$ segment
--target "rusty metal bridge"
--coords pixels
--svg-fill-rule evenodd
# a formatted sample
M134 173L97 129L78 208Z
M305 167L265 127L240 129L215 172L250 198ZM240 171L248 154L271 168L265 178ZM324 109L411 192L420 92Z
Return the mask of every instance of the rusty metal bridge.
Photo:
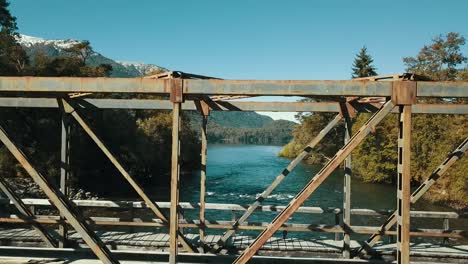
M458 160L462 158L468 146L468 138L453 147L453 151L412 194L410 183L411 116L415 114L468 114L468 106L455 99L468 97L468 82L431 82L412 74L400 74L341 81L225 80L179 72L168 73L142 78L69 78L35 77L0 77L0 108L57 108L62 117L60 188L55 187L32 164L5 129L0 126L0 140L47 196L48 200L20 198L4 179L0 178L0 187L8 199L0 200L0 205L4 208L10 204L16 207L17 214L1 211L0 223L30 226L34 229L16 228L0 228L0 256L48 255L56 258L69 254L84 259L91 251L102 263L120 263L131 254L126 249L145 248L132 253L147 261L234 263L303 263L314 260L318 263L355 263L368 262L369 255L380 254L380 261L391 261L392 257L400 264L432 257L447 260L468 261L468 246L451 247L446 251L430 245L422 248L410 243L410 237L466 238L466 230L450 230L447 219L459 219L467 217L464 213L411 211L410 207ZM250 205L225 204L210 204L205 202L206 184L207 140L206 127L210 111L333 112L336 116L272 182ZM83 109L161 109L172 110L172 158L170 202L155 202L150 198L86 121ZM398 158L397 211L385 212L363 209L351 209L351 153L384 118L391 114L399 115ZM70 122L76 122L103 152L140 197L142 201L72 201L68 195L68 187L70 156ZM333 128L343 121L346 129L343 146L286 206L271 206L263 204L275 189ZM200 202L196 204L179 202L179 169L181 111L199 111L202 117L201 134L201 153ZM336 168L345 163L343 207L331 209L301 206ZM147 220L132 216L128 218L84 216L82 210L88 207L127 210L150 210L156 218ZM310 214L333 214L337 220L333 225L317 225L288 223L288 219L295 213ZM313 241L273 237L279 231L304 232L325 232L337 234L335 240ZM445 229L409 229L412 218L434 218L445 219ZM320 99L315 102L254 102L254 96L297 96ZM351 225L351 215L384 216L388 219L379 227ZM207 220L205 210L231 211L243 214L228 221ZM253 212L278 212L271 223L253 223L247 221ZM356 133L351 132L352 116L359 112L374 113ZM58 210L58 216L36 214L34 208L52 206ZM235 235L237 230L260 230L260 234L255 238ZM182 219L181 212L187 210L199 210L199 219ZM355 234L369 234L370 238L360 244L350 238ZM389 245L377 244L385 236L396 236L396 243ZM207 229L226 230L221 236L206 234ZM429 98L443 98L442 103L427 103ZM230 101L251 96L253 101ZM104 228L128 228L123 232ZM198 230L196 234L183 231Z

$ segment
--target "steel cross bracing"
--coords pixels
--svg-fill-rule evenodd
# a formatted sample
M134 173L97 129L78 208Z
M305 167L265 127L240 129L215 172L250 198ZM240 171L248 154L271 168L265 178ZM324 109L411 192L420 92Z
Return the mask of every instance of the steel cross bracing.
M399 113L401 122L399 146L402 154L398 169L401 174L401 190L398 194L400 217L393 216L366 242L369 248L384 234L389 234L388 229L398 221L399 225L398 261L406 264L409 260L409 202L413 203L466 151L466 141L409 197L409 166L410 126L411 114L468 114L468 105L457 103L452 98L468 98L468 82L431 82L422 77L411 74L400 74L344 81L291 81L225 80L180 72L170 72L144 78L69 78L35 77L0 77L0 107L57 108L63 112L62 125L62 147L61 192L53 188L31 165L26 158L10 140L5 132L1 129L0 138L45 192L61 214L60 246L64 246L67 232L63 219L81 234L86 242L99 258L106 263L118 263L109 251L91 230L66 197L67 166L70 162L69 136L70 132L69 119L73 117L115 166L153 212L162 221L148 226L162 225L170 227L170 263L176 263L179 243L189 251L196 251L195 247L179 232L179 166L180 144L179 131L181 123L180 115L182 111L198 111L202 113L202 149L200 211L200 249L204 250L205 227L210 224L205 218L206 168L207 156L206 127L210 111L334 112L338 115L329 123L247 209L210 251L217 252L225 243L281 182L330 130L343 119L346 128L345 145L264 230L260 235L237 259L235 263L246 263L274 233L320 185L340 163L345 162L342 232L344 236L343 257L350 257L349 241L352 230L350 219L351 152L375 127L388 113ZM170 217L165 216L157 204L150 200L143 190L126 171L110 151L86 123L79 113L83 108L116 109L165 109L173 111L173 137ZM278 96L302 96L310 98L318 98L320 102L256 102L254 97L263 95ZM351 133L351 116L357 112L376 113L353 137ZM445 98L442 104L421 103L416 99L433 98ZM37 227L43 220L31 218L29 222ZM252 101L229 101L252 96ZM20 205L17 198L10 196L16 206ZM99 99L93 98L95 94L101 94ZM125 99L116 99L123 94ZM153 99L155 95L161 99Z
M441 176L443 176L452 165L463 157L468 147L468 138L467 138L452 152L448 156L431 174L410 196L410 200L412 204L416 203L430 188ZM357 254L369 251L381 238L383 233L391 228L397 222L396 213L395 211L385 222L379 229L379 232L372 234L368 240L364 242L364 245L358 249Z
M388 101L377 113L372 116L366 124L352 137L348 143L339 150L336 154L306 185L291 201L281 213L279 213L266 229L254 240L250 246L246 248L240 256L236 259L234 263L247 263L252 257L263 245L289 218L305 201L318 187L345 159L351 152L373 129L388 113L390 113L394 106L393 101Z
M11 188L6 180L2 177L0 177L0 188L5 194L13 203L17 209L22 215L22 217L26 219L31 221L32 226L38 233L42 239L50 247L57 247L58 245L57 241L53 237L45 227L38 223L30 220L35 219L35 216L16 194Z
M73 107L65 100L63 100L63 104L65 107L65 111L69 112L71 115L79 124L108 158L133 188L138 194L145 202L148 207L153 211L155 215L163 221L166 222L168 221L167 217L163 214L157 204L152 201L138 184L123 167L117 159L97 136ZM193 253L194 250L188 241L184 236L179 236L180 241L182 245L186 248L186 250Z
M290 162L286 168L282 171L268 187L257 197L255 202L251 204L244 214L232 225L233 229L227 231L217 242L211 251L214 253L218 252L220 249L226 242L236 231L236 227L244 223L247 219L256 209L272 192L286 177L290 173L294 170L294 169L303 159L307 157L316 145L337 125L342 118L342 114L338 114L324 129L320 131L318 135L312 139L298 156Z
M80 214L74 208L73 203L58 190L48 183L47 179L38 172L31 164L26 157L12 141L3 128L0 125L0 139L3 143L23 167L35 182L44 192L50 200L63 216L68 220L70 224L82 237L85 242L101 261L106 264L120 263L112 255L109 250L95 233L91 229Z

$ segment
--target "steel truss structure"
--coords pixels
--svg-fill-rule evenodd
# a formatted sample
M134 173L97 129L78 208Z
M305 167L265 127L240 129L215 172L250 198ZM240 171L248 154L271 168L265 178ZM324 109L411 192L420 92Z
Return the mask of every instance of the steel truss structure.
M170 242L170 263L177 263L179 244L188 252L192 253L207 250L213 253L219 252L226 242L274 190L335 126L344 121L346 131L343 146L336 154L304 187L234 262L239 264L248 262L268 239L272 237L336 168L344 163L343 231L344 235L343 258L351 258L353 254L350 249L351 221L351 178L352 170L351 153L388 114L395 113L399 115L397 210L357 253L367 252L393 225L397 224L397 263L409 263L410 219L410 204L416 202L453 163L464 155L468 144L468 138L445 160L414 193L410 196L410 178L411 114L468 114L468 104L457 103L454 98L468 98L468 82L432 82L412 74L400 74L344 81L293 81L225 80L180 72L170 72L143 78L65 78L33 77L0 77L0 108L57 108L62 115L61 160L62 164L60 190L52 185L35 169L0 124L0 139L60 212L60 240L56 241L34 216L4 180L0 178L0 187L17 208L27 222L32 224L50 247L66 247L68 224L79 233L90 248L103 263L119 263L110 251L92 230L67 194L70 158L70 122L76 122L94 142L136 192L145 204L165 226L169 226ZM207 123L211 111L266 111L289 112L335 112L336 116L272 182L235 222L228 229L214 247L209 248L204 243L206 223L205 206L207 147ZM157 203L153 202L83 118L81 111L88 108L107 109L160 109L173 110L170 216L166 216ZM199 111L202 117L201 134L201 177L199 229L200 235L200 245L195 245L179 231L179 188L180 166L180 144L181 111ZM234 99L257 96L300 96L320 99L312 102L274 102L230 101ZM353 117L357 112L375 113L353 136L351 129ZM426 98L445 98L438 104L424 103Z

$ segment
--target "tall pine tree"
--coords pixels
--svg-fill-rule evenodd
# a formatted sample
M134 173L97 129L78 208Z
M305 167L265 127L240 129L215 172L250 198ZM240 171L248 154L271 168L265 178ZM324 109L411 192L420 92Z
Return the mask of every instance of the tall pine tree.
M8 9L9 3L5 0L0 0L0 75L19 75L23 73L28 63L28 59L26 53L22 47L17 43L15 39L18 35L16 31L17 29L16 18L12 15Z
M364 46L356 56L352 67L352 78L367 77L373 76L377 75L376 70L376 69L373 65L373 59L367 52L367 48Z

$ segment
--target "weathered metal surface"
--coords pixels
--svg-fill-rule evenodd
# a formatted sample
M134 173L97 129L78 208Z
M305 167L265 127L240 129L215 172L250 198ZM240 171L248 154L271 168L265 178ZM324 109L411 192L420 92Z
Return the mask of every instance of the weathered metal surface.
M286 222L289 218L321 184L345 159L351 152L375 127L393 108L395 106L390 100L375 114L367 122L350 140L344 147L339 150L336 154L311 180L291 201L281 213L279 213L271 223L255 240L236 260L234 263L247 263L263 244L277 231L280 226Z
M60 107L61 119L61 140L60 181L60 190L65 197L69 197L69 193L68 182L70 175L70 151L71 141L70 143L71 132L70 117L65 111L61 100L57 100ZM68 236L68 227L65 223L59 226L59 232L60 236L59 243L59 247L62 248L66 247ZM60 219L64 220L63 214Z
M85 221L91 225L95 226L110 227L168 227L168 224L163 222L159 219L152 219L152 221L147 221L137 218L132 221L125 221L117 217L88 217ZM307 224L286 223L277 230L292 232L305 232L309 233L313 232L342 234L344 232L343 228L339 225ZM415 228L409 233L413 236L418 237L435 237L461 239L468 238L468 236L465 230L428 229L422 228ZM4 217L0 217L0 223L21 224L25 224L36 223L44 225L55 225L68 223L67 220L62 221L59 216L39 216L33 219L24 219L16 215L12 215L8 218ZM269 222L245 222L237 227L240 230L254 230L259 231L263 230L268 226ZM232 229L231 221L222 220L220 221L214 221L206 220L206 228L211 229ZM350 226L350 231L356 234L361 234L366 235L375 233L379 228L375 226ZM179 220L179 226L182 228L197 228L201 225L199 220ZM388 230L382 233L383 235L396 236L397 232L392 230ZM210 244L214 244L217 241L210 241Z
M179 236L178 221L179 223L179 195L180 165L179 161L180 153L180 141L179 136L181 117L181 103L173 102L172 135L172 146L171 169L171 190L170 199L171 203L170 212L170 228L169 232L170 238L170 246L169 253L170 251L169 263L173 264L177 263L178 249L178 245L177 241Z
M288 165L275 179L257 198L254 203L251 204L243 215L236 221L232 225L232 230L227 231L216 244L213 248L211 252L217 252L236 231L236 227L242 224L257 208L273 191L286 177L289 173L293 171L298 164L306 157L307 157L312 150L339 122L342 118L341 114L338 114L333 120L329 122L326 127L321 130L318 135L314 137L297 157L288 164Z
M344 165L344 171L343 196L343 227L344 231L343 242L343 257L349 259L351 255L350 252L350 233L348 227L351 226L351 187L352 165L351 153L345 160ZM349 113L350 110L347 103L340 104L342 114L344 118L345 122L345 128L344 145L346 145L349 141L352 136L352 123L351 116Z
M311 96L315 95L356 96L391 96L391 82L348 81L295 81L289 80L285 81L281 80L277 81L271 80L184 80L184 89L190 94L205 94L228 95L258 95L299 96L304 95Z
M206 103L204 109L202 105L202 115L201 138L201 157L200 192L200 242L204 245L205 233L205 202L206 190L207 156L207 147L208 143L207 138L207 131L208 113Z
M220 80L210 79L206 80L184 79L184 94L219 95L254 95L311 96L315 95L338 96L392 96L392 81L358 81L354 80L346 81L329 81L253 80ZM85 78L63 77L0 77L0 92L40 92L79 93L144 93L165 94L170 95L170 79L126 78ZM417 96L428 97L468 97L468 82L431 82L417 81Z
M392 90L392 94L391 99L395 105L411 105L415 103L416 103L416 92L417 94L416 87L416 82L412 81L394 81L393 83Z
M0 177L0 188L3 192L10 200L11 202L17 209L22 215L21 218L29 218L34 219L35 217L33 213L29 209L11 188L6 180L2 177ZM32 226L38 233L44 242L50 247L57 247L58 245L57 241L53 238L49 231L40 224L36 222L32 221L33 222L29 222Z
M159 218L164 221L167 221L167 217L163 214L158 205L153 202L139 185L133 178L123 167L121 164L111 152L87 124L84 120L79 114L76 109L65 100L63 102L65 109L69 108L72 116L89 136L106 156L136 192L153 212ZM179 237L181 243L188 252L194 252L193 248L190 244L183 236Z
M83 220L81 216L75 210L72 203L58 190L51 186L45 178L35 170L23 153L22 153L10 139L2 127L0 125L0 139L3 143L14 156L40 188L41 188L52 203L69 222L72 227L80 234L85 242L101 261L106 264L111 264L120 263L112 255L109 250Z
M248 101L238 102L225 102L219 101L215 102L217 107L210 108L210 111L256 111L260 112L264 111L285 112L340 112L339 103L333 102L252 102ZM167 100L145 99L75 99L70 101L76 103L76 105L83 108L90 107L95 107L101 109L130 109L153 110L172 110L172 103ZM58 108L57 100L52 98L34 98L0 97L0 107L15 107L38 108ZM412 112L416 114L468 114L468 105L464 104L414 104ZM197 110L196 106L193 101L187 101L182 104L182 110ZM362 112L372 112L377 111L378 107L371 110L361 106ZM399 110L396 108L392 112L397 114ZM366 105L357 103L359 105Z
M468 97L468 82L437 82L421 81L417 81L417 96L420 97Z
M112 208L131 209L129 208L140 209L149 208L144 202L140 201L102 200L73 200L72 202L78 207L101 208ZM464 219L468 218L468 212L445 212L423 211L411 211L411 217L415 218ZM205 203L206 210L233 211L246 211L249 205L243 204L232 204L210 203ZM343 214L341 208L301 207L295 213L312 214ZM393 210L352 209L351 209L351 215L364 216L389 216L393 214ZM22 199L22 201L25 205L50 207L52 203L47 199L37 199L30 198L26 199ZM276 205L262 205L257 207L256 212L280 212L285 209L286 206ZM200 203L180 202L179 205L180 209L185 210L200 210ZM158 204L161 208L166 209L170 208L170 202L163 202L159 201L154 203ZM0 205L7 204L14 204L8 199L0 199Z
M181 103L184 101L183 90L183 84L182 80L178 79L171 79L169 80L170 86L170 101L174 103Z
M398 149L398 160L397 169L398 173L397 180L397 212L396 216L397 222L397 264L409 264L410 262L409 255L410 257L410 207L411 203L410 199L411 187L410 161L411 147L411 105L401 105L400 107L399 126ZM400 102L400 104L406 104L406 102Z

